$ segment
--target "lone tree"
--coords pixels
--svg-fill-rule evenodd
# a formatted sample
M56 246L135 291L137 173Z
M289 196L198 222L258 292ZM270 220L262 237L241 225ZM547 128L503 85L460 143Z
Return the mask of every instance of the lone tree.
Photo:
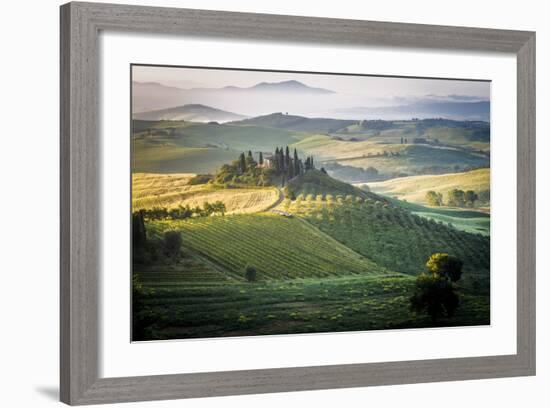
M463 262L459 259L446 253L435 253L427 260L426 266L429 272L435 275L448 279L452 282L457 282L461 278Z
M177 231L167 231L164 235L164 247L166 252L168 256L172 257L174 259L178 257L180 253L182 242L181 234Z
M452 317L459 305L459 296L456 290L454 283L458 281L462 274L462 260L444 253L435 253L429 259L426 264L428 271L420 274L417 279L415 292L410 299L410 310L419 313L427 313L431 318L434 323L439 318L445 316Z
M252 282L256 281L257 275L257 271L255 267L251 265L247 265L245 268L245 277L248 282Z

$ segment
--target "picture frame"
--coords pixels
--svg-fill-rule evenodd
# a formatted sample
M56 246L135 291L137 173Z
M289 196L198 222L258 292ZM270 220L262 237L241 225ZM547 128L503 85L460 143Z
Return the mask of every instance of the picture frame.
M73 2L60 7L61 29L60 185L61 220L60 237L60 393L61 401L74 405L295 391L535 375L535 36L535 32L395 23L259 14ZM111 378L100 378L99 373L99 300L100 240L99 213L100 181L98 164L101 160L99 141L99 34L102 30L217 38L353 46L373 46L478 51L516 54L517 61L517 353L512 355L353 364Z

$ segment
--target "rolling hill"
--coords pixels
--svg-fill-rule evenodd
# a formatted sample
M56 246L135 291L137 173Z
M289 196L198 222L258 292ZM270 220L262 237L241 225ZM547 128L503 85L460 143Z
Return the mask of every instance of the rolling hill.
M373 167L387 178L391 178L399 176L432 173L450 173L460 169L488 166L490 158L485 154L466 147L429 143L402 143L371 138L364 140L342 140L326 135L313 135L296 142L291 147L315 156L321 167L325 163L337 163L342 165L366 169Z
M303 175L296 177L288 182L288 187L291 189L295 196L301 195L305 196L310 195L316 196L330 194L334 196L342 195L343 196L351 195L363 198L370 198L379 201L384 201L384 199L376 195L353 186L347 183L337 180L318 170L310 170Z
M136 113L132 116L135 119L153 121L165 120L176 121L211 122L227 122L239 120L246 118L246 116L230 112L199 104L189 104L185 105L165 109Z
M235 125L253 125L257 126L278 128L304 132L316 132L321 133L334 132L356 123L358 121L348 120L342 120L326 118L309 118L301 116L278 113L270 114L234 122Z
M478 193L490 190L490 168L483 168L466 172L437 175L425 175L397 178L381 182L368 183L369 188L374 192L415 203L426 204L425 196L428 191L435 191L441 193L445 197L448 192L453 189L472 190Z
M242 275L245 265L253 265L257 268L259 277L263 280L330 277L346 275L388 275L389 271L358 254L324 234L303 220L265 213L262 214L237 215L221 217L206 217L181 221L164 222L160 221L149 223L150 229L154 233L174 228L185 236L185 245L231 273ZM290 241L288 237L300 237Z
M393 271L415 275L424 270L426 260L433 252L445 252L457 256L464 262L465 280L477 279L488 280L490 242L487 236L465 232L434 219L419 216L404 208L371 192L368 198L350 195L346 196L335 194L300 196L294 201L286 200L280 205L281 209L306 220L320 230L356 252ZM457 213L456 217L467 217L470 215Z

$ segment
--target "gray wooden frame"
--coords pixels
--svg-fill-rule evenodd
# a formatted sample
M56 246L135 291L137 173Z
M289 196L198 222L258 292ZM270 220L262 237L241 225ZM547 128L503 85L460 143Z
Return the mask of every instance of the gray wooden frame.
M535 375L535 33L531 32L287 16L86 3L69 3L61 7L61 146L61 271L60 378L61 400L68 404L87 404L307 390L531 375ZM517 56L517 212L517 354L513 355L342 365L118 378L100 378L98 373L99 225L98 200L100 196L99 174L98 93L98 35L100 30L156 33L234 39L245 39L357 46L371 45L513 53Z

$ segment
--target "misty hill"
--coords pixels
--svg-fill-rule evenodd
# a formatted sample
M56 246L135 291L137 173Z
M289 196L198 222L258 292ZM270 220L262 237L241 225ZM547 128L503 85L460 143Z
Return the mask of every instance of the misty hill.
M335 132L348 126L354 125L358 122L354 120L344 120L325 118L310 118L299 116L280 113L271 113L273 114L264 115L231 123L237 125L251 125L276 128L297 131L326 133L331 132Z
M133 81L132 86L132 100L133 112L145 112L164 109L191 104L199 104L207 106L215 106L220 109L230 112L238 112L250 116L256 116L271 112L287 110L296 112L308 106L316 106L324 101L332 98L338 94L328 89L312 87L298 81L266 82L260 82L250 87L228 86L219 88L209 87L184 89L155 82L141 82Z
M301 82L294 80L288 80L290 81L274 82L262 82L250 87L227 86L222 88L194 88L195 91L199 90L203 91L207 90L214 91L245 92L278 92L291 93L314 94L334 94L334 91L322 88L311 87Z
M335 114L339 117L364 118L367 119L385 119L387 120L421 118L444 118L458 120L467 120L490 121L490 101L460 102L424 100L416 102L404 105L377 107L359 107L339 109L335 110Z
M189 105L177 106L172 108L136 113L133 115L134 119L154 121L163 120L181 120L197 122L209 122L213 121L220 122L225 122L238 120L246 118L246 116L199 104L187 104Z

